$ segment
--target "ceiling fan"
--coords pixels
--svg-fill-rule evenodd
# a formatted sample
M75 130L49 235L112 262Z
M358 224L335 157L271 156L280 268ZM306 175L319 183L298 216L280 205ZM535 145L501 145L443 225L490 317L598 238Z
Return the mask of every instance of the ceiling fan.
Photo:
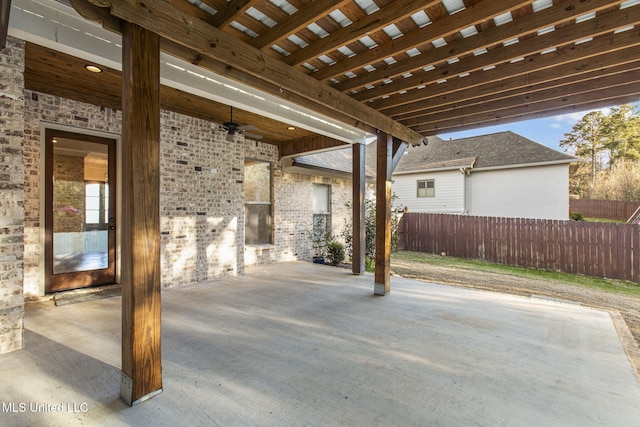
M247 132L248 131L257 129L256 125L240 125L233 121L233 108L234 107L230 106L230 121L223 123L222 127L227 131L226 140L230 142L233 141L233 136L236 134L243 134L247 137L255 140L259 140L263 138L263 136L255 133Z

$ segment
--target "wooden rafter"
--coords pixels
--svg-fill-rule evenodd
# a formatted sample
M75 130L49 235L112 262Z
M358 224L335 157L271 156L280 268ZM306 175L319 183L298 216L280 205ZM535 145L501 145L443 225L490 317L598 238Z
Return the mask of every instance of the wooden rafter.
M345 146L346 144L335 139L320 135L316 135L293 140L283 143L280 150L280 157L284 157L298 155L305 153L309 153L323 151L327 150L327 149Z
M504 99L490 99L477 105L465 106L457 106L456 114L467 118L471 117L480 109L484 115L491 113L500 114L505 111L526 105L530 108L542 111L559 100L565 103L582 101L582 97L598 90L593 80L586 80L526 93L514 95ZM637 86L640 81L640 69L631 70L607 76L597 76L593 78L600 80L598 83L606 86L613 96L623 95L634 91L623 86ZM408 125L420 129L426 125L444 123L452 116L449 110L411 118L403 122ZM640 94L640 88L635 91Z
M267 48L276 42L296 32L317 20L319 16L326 14L338 8L352 0L323 0L321 1L314 1L299 9L294 15L275 26L274 28L255 39L252 43L253 46L259 49Z
M615 75L630 75L640 57L639 43L640 5L623 0L556 0L548 3L529 0L489 0L463 1L463 10L450 10L452 3L440 0L377 2L378 10L365 10L366 5L355 0L289 0L294 9L286 11L269 0L201 0L210 7L196 8L187 0L137 2L133 0L72 0L108 5L115 16L144 25L161 35L163 51L276 96L307 107L319 114L368 131L379 129L394 137L416 141L443 129L472 127L471 117L485 117L477 122L477 126L507 120L504 114L498 114L501 104L523 113L509 116L521 119L560 110L564 104L568 110L623 98L606 95L608 88L616 94ZM210 24L221 22L233 19L240 24L221 31ZM575 91L580 83L593 85L593 90L578 95ZM564 91L575 103L557 103L557 95ZM247 10L251 6L276 24L272 25ZM345 26L332 12L337 10L352 22ZM364 37L368 35L377 45L369 49ZM309 25L313 22L328 34L322 35ZM531 105L519 111L517 104L525 102ZM398 36L389 38L391 24ZM438 129L430 125L440 121Z
M622 103L632 102L640 98L640 87L638 80L612 88L600 89L596 88L592 91L571 96L564 96L551 100L545 100L545 102L532 104L518 104L500 111L484 112L480 109L476 109L474 115L458 116L446 121L415 127L419 132L433 135L455 129L465 129L507 123L520 120L524 117L533 118L548 117L566 111L579 111L587 106L592 109ZM599 101L590 101L595 99Z
M570 90L571 85L582 82L588 82L593 88L608 82L599 80L607 77L621 74L640 69L640 61L636 60L629 63L612 65L606 67L600 66L594 67L593 71L576 73L576 75L556 73L551 68L547 79L541 82L535 80L543 77L539 74L514 77L519 83L511 82L505 82L510 86L505 86L499 81L479 87L452 93L447 96L432 98L425 102L429 107L422 110L397 117L398 120L408 125L414 124L413 120L418 120L414 123L419 123L420 118L426 118L432 115L467 107L482 108L482 104L487 102L508 99L520 96L526 96L528 100L535 96L537 92L553 89L563 91ZM550 78L555 75L563 77ZM532 77L530 81L526 81L528 77ZM456 111L457 115L461 111Z
M171 4L161 0L149 0L141 3L124 0L110 0L112 14L122 19L126 19L152 31L164 38L196 51L202 58L206 57L215 61L219 61L242 72L280 88L275 95L281 96L282 92L290 92L343 114L343 122L357 121L384 130L390 134L412 144L418 144L423 140L421 136L384 115L333 89L272 57L264 55L257 49L238 40L201 20L193 20L175 8Z
M525 107L511 112L514 114L490 118L485 118L485 120L468 123L462 123L458 122L452 123L442 124L436 129L431 129L424 131L424 135L432 135L476 129L489 126L493 126L514 123L524 120L531 120L573 113L580 113L586 111L623 104L637 102L640 98L640 94L634 92L626 94L622 96L608 96L608 90L602 90L599 94L594 92L593 96L598 96L598 98L592 98L578 105L574 105L558 104L550 107L544 111L533 111Z
M587 44L567 45L544 55L536 54L521 61L505 64L492 69L476 71L471 80L465 81L465 78L452 79L438 84L438 75L424 80L425 88L411 91L389 98L373 101L371 105L393 117L406 114L430 107L428 103L422 102L431 98L440 97L462 90L470 90L489 84L495 92L481 92L485 94L496 94L506 90L511 90L542 83L551 79L573 76L603 67L625 64L639 58L629 55L629 50L640 47L640 29L635 29L618 34L603 36ZM522 76L519 81L514 78ZM502 89L496 88L498 84Z
M323 68L314 74L314 77L320 80L325 80L365 66L395 55L400 54L417 46L423 45L444 35L451 34L480 23L495 16L505 12L521 3L521 0L506 0L495 2L482 2L451 16L450 20L441 20L408 33L399 38L391 40L383 44L364 52L343 60L332 66ZM290 59L286 60L291 63Z
M375 89L358 93L355 99L377 97L413 86L414 81L420 86L421 68L433 65L471 53L487 46L492 47L515 38L513 29L518 28L520 34L527 34L538 31L569 19L574 19L580 15L575 8L568 11L561 9L551 9L540 12L533 18L521 22L515 21L483 32L472 38L465 39L441 49L432 49L425 59L421 55L374 71L365 75L348 80L336 86L337 89L344 91L396 77L408 72L418 72L410 81L402 78L395 82L380 86ZM610 13L599 19L590 20L560 28L552 32L532 38L528 40L495 49L488 54L480 55L439 68L436 72L441 79L484 68L544 50L550 48L611 32L616 29L627 26L629 22L636 23L640 16L639 8L630 8ZM599 6L604 7L605 0L600 0ZM591 9L585 12L596 11Z
M221 29L223 29L232 23L238 16L242 15L253 6L261 0L231 0L226 6L215 14L211 20L212 25Z
M410 16L415 13L431 6L441 0L432 0L425 2L417 2L414 0L402 0L394 2L377 12L371 14L351 25L340 29L302 49L300 49L284 59L285 62L291 65L298 65L304 62L308 59L322 55L344 45L351 43L368 34L378 31L392 23Z

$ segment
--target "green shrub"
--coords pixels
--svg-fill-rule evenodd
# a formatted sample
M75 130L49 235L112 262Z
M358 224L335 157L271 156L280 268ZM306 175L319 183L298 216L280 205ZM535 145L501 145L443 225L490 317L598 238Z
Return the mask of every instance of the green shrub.
M376 272L375 271L375 260L371 258L367 257L365 257L365 271L372 273Z
M577 221L584 221L584 218L582 214L578 212L570 212L569 218L572 220Z
M327 258L330 264L335 266L341 263L345 258L345 249L343 244L336 241L332 241L327 244Z
M376 219L376 203L374 199L365 199L365 221L364 225L365 231L365 256L369 258L373 261L375 258ZM350 215L345 221L344 227L341 236L345 243L346 256L352 260L353 252L353 219ZM399 232L398 228L399 222L399 217L392 212L391 219L391 251L394 252L397 250L397 245L399 238ZM346 207L351 210L352 206L351 202L347 202ZM394 194L392 197L392 201L398 197Z

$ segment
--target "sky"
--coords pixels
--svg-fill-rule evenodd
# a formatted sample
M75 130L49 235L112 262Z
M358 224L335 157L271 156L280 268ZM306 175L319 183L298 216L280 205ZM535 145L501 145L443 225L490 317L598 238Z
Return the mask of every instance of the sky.
M511 131L539 143L564 153L564 149L559 147L559 143L564 137L565 133L571 132L573 125L578 122L581 118L592 110L585 111L545 118L511 123L503 125L494 126L453 133L449 133L438 135L443 139L454 139L488 134L505 131ZM609 110L608 108L602 108L603 113L607 114Z

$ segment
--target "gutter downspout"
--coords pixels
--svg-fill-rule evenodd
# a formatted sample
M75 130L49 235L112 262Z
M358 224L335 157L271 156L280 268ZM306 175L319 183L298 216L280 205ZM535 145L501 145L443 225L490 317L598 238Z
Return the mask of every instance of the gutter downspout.
M460 168L460 172L464 175L464 184L463 211L463 215L469 215L471 207L471 170L473 166L467 167Z

